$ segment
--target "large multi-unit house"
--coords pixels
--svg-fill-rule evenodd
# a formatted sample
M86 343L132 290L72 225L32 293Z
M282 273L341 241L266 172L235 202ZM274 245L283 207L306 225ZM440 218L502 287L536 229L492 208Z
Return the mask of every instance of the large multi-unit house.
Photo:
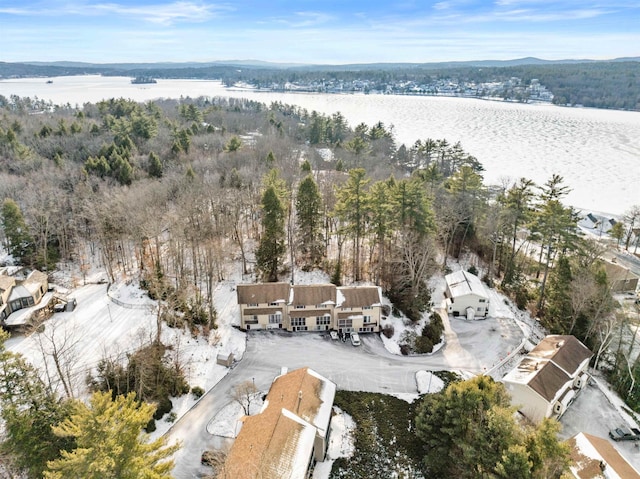
M5 269L0 270L0 323L4 326L9 327L22 325L28 320L30 315L18 313L19 311L32 308L37 305L45 306L51 299L51 295L47 296L48 286L48 278L45 273L35 270L25 275L20 272L12 275Z
M517 407L523 415L532 421L537 423L546 417L559 418L586 385L589 377L587 369L593 353L576 338L570 335L548 335L525 356L521 360L519 364L501 380L512 397L512 404Z
M227 479L264 479L268 478L289 479L305 479L309 477L309 472L315 462L324 460L329 438L333 404L336 388L335 384L309 368L302 368L279 376L274 381L267 395L261 412L253 416L245 416L242 420L242 427L227 457L224 465L217 477Z
M486 318L489 312L489 295L485 287L478 277L466 271L461 270L449 274L445 276L446 283L445 298L446 311L454 316L463 316L469 319L482 318Z
M237 298L240 308L241 328L246 330L283 329L289 331L337 331L341 333L358 332L379 332L382 313L382 297L380 288L376 286L362 286L340 287L330 284L304 285L291 285L287 283L261 283L259 284L241 284L237 286Z

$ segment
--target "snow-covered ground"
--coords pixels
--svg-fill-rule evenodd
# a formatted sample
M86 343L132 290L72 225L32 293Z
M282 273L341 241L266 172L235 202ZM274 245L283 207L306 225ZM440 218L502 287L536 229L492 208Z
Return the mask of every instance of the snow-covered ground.
M237 422L242 413L240 406L233 401L231 391L238 382L253 380L260 391L266 392L282 366L293 368L308 366L335 382L340 389L382 392L410 401L425 393L438 391L444 384L432 371L451 370L468 376L490 372L496 378L500 378L517 358L516 353L526 337L535 342L543 333L534 319L519 311L501 294L491 290L490 315L485 321L471 321L442 315L445 326L445 337L438 350L428 355L400 356L397 341L407 329L419 330L430 312L416 327L404 318L390 316L386 321L394 325L395 333L391 341L380 335L363 335L362 347L357 348L319 333L297 334L257 332L248 336L234 327L239 315L235 287L240 275L230 274L231 279L218 285L215 294L215 306L218 313L218 327L206 338L181 329L162 327L162 339L181 358L189 384L209 392L197 401L191 394L172 399L176 421L159 420L153 438L166 433L170 441L180 440L184 447L176 453L175 478L180 479L206 472L199 463L200 454L205 448L227 446L235 435ZM56 379L57 373L50 358L51 340L65 342L64 358L69 367L72 395L82 398L87 396L86 377L103 357L125 355L148 343L156 334L156 306L134 282L124 279L107 290L107 284L90 284L70 289L69 294L78 300L76 311L55 314L45 325L45 332L13 336L7 343L8 349L22 354L41 370ZM332 459L349 454L352 420L338 413L335 417L328 461L318 464L314 479L328 478ZM597 400L603 418L594 434L603 435L610 423L631 419L622 415L622 401L610 391L603 399ZM566 433L585 428L582 412L592 414L590 401L582 399L598 392L597 388L590 388L572 406L563 419ZM297 284L327 283L329 279L324 273L295 273ZM436 275L431 282L434 306L438 308L444 289L444 278ZM237 361L233 369L216 364L216 355L232 351ZM88 282L104 280L98 271L86 277ZM467 268L469 261L449 264L452 269Z

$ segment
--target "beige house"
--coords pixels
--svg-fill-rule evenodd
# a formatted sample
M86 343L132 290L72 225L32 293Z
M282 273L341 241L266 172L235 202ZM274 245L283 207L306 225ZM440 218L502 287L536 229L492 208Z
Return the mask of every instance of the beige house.
M513 405L517 407L522 414L533 422L539 422L546 417L560 418L581 390L586 386L588 379L587 367L592 356L592 352L573 336L567 335L550 335L545 338L522 359L518 365L505 376L502 380L511 396Z
M358 332L379 332L382 312L382 301L380 288L375 286L356 286L352 287L342 287L338 288L338 295L341 296L336 307L336 321L334 324L334 329L341 333Z
M240 307L241 321L241 327L246 330L255 329L280 329L287 328L287 322L286 317L290 291L291 286L287 283L264 283L260 284L241 284L237 286L237 299Z
M640 474L616 449L608 440L585 433L579 433L571 438L567 441L571 449L571 459L570 472L577 479L640 479Z
M309 472L315 462L324 460L329 438L333 403L336 389L335 384L309 368L302 368L277 377L272 384L261 412L253 416L245 416L242 421L242 427L218 476L219 479L304 479L309 477Z
M334 313L337 299L337 289L335 285L331 284L319 284L317 285L296 285L291 287L291 297L288 307L289 326L288 331L326 331L332 329Z
M41 303L44 297L46 304L53 298L51 294L45 298L48 290L48 278L46 274L37 270L33 270L25 277L21 278L9 275L6 271L0 272L0 321L7 327L24 325L30 318L31 314L19 313L19 311L32 308Z
M603 260L604 267L610 287L612 292L635 292L638 288L639 276L634 273L624 266L607 260Z
M489 309L489 295L486 288L478 277L466 271L461 270L446 275L445 303L447 312L455 317L458 316L463 316L469 319L484 319L488 315Z
M286 283L260 283L237 285L237 296L241 318L241 328L246 330L283 329L289 331L324 331L333 330L341 332L379 332L382 312L382 299L380 287L374 286L337 287L332 284L302 285L290 285Z

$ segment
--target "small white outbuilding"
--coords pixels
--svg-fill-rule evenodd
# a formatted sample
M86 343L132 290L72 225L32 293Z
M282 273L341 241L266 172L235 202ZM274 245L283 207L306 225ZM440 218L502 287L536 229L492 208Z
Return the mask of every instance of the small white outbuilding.
M448 313L454 316L463 316L469 319L485 319L489 311L489 295L487 290L478 277L466 271L461 270L452 273L446 276L445 302Z

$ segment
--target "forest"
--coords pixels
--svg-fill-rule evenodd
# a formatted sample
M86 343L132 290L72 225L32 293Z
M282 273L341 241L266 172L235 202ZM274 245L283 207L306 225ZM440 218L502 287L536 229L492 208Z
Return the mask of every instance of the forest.
M631 408L639 408L640 363L619 333L630 324L618 311L602 264L603 246L578 234L576 212L562 202L568 191L561 177L553 174L542 186L522 177L496 185L485 185L480 162L459 143L427 138L410 145L397 145L390 128L382 123L349 126L341 114L324 115L281 103L268 105L246 100L219 98L187 98L140 103L116 98L76 108L16 96L0 98L0 240L15 263L51 272L61 263L72 262L85 272L91 257L98 255L112 282L123 277L136 278L152 297L164 300L157 321L209 330L217 327L213 296L215 287L238 264L246 281L295 281L295 270L322 269L335 284L373 283L381 286L385 295L412 321L428 311L431 298L427 280L435 273L449 271L448 262L465 255L475 258L473 269L486 283L513 298L520 309L531 311L551 333L574 334L595 352L595 364L606 370ZM169 396L190 391L178 366L163 363L165 347L158 339L145 350L130 356L128 364L101 363L96 376L88 379L94 393L91 406L72 406L54 401L46 385L27 381L19 384L38 393L27 399L22 391L8 386L7 371L25 377L25 365L3 349L4 361L11 365L0 378L3 419L13 426L3 452L18 456L18 465L35 467L32 477L39 477L50 460L56 460L45 477L63 477L70 463L51 455L62 440L87 441L77 424L91 420L91 414L112 414L103 395L108 391L162 404ZM28 442L31 435L21 426L43 424L23 420L46 406L46 422L72 417L48 436L47 448ZM629 248L640 217L640 206L627 213L617 232L619 246ZM130 420L147 426L153 414L146 410Z

